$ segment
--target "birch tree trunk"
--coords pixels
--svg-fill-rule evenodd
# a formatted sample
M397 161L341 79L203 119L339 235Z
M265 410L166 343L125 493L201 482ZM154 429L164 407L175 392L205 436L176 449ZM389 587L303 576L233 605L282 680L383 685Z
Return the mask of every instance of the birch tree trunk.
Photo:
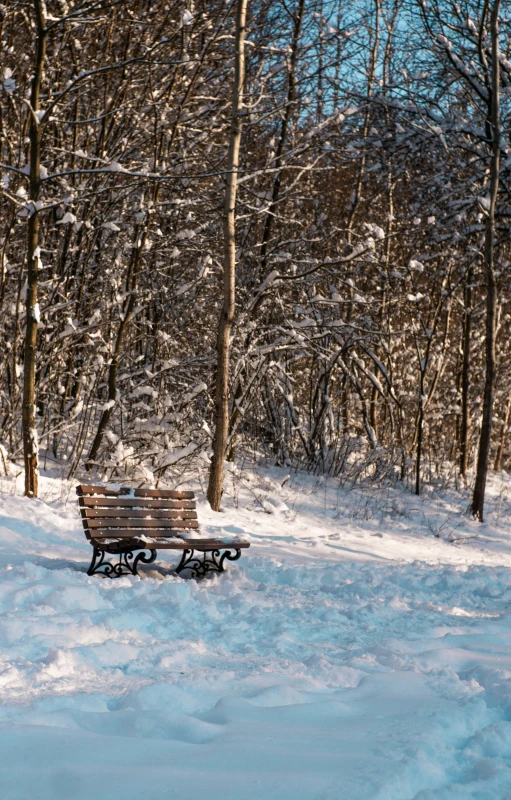
M26 332L24 354L22 423L25 475L25 496L38 497L38 450L37 433L35 425L35 382L37 347L37 332L39 319L38 292L39 252L38 248L39 232L39 213L36 205L40 197L41 127L37 112L40 108L40 94L45 61L46 43L45 14L42 0L34 0L34 8L37 32L35 61L30 98L30 127L29 131L30 147L30 199L32 207L28 223L27 244Z
M500 150L501 144L500 113L500 73L499 50L499 13L501 0L495 0L491 15L491 91L488 104L488 124L492 145L490 183L490 204L486 221L484 260L486 283L486 330L485 349L486 365L482 419L474 490L471 508L472 515L482 522L491 438L496 370L495 348L497 295L494 268L495 226L495 216L499 187Z
M230 137L227 164L227 175L225 195L224 219L223 302L218 325L216 378L213 450L207 495L212 509L219 512L223 487L224 463L227 443L229 423L229 378L230 340L235 308L235 268L236 264L235 223L236 199L241 131L241 112L243 104L243 93L245 66L245 26L248 0L237 0L236 14L235 59Z

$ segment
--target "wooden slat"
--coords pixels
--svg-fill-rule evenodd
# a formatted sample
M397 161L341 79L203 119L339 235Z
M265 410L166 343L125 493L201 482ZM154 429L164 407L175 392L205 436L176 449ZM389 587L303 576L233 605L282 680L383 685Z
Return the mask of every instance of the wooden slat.
M185 499L194 500L194 493L189 491L185 491L158 489L133 489L129 487L122 487L118 490L112 489L106 486L94 485L85 485L83 484L78 486L76 491L78 495L101 495L109 497L121 497L128 494L136 498Z
M109 489L105 486L103 487L91 485L78 485L76 488L76 492L78 496L100 494L109 497L118 497L118 491L111 489Z
M141 536L152 537L174 537L179 538L181 532L185 533L189 531L192 533L198 529L168 529L145 528L115 529L93 529L89 530L89 536L93 539L97 538L122 539L133 539Z
M228 549L233 548L246 549L250 547L250 543L245 541L235 542L230 543L218 540L194 539L183 539L161 540L154 539L148 542L134 542L133 548L135 549L138 543L141 549L170 549L183 550L189 548L201 551L215 549ZM97 546L101 549L105 549L116 545L103 542L99 539L94 538L91 543Z
M105 529L108 528L156 528L165 529L169 528L176 529L184 528L191 529L196 529L200 526L196 520L183 520L177 519L173 520L165 519L146 519L148 518L136 519L109 518L107 519L88 519L87 522L89 530L95 530L99 528Z
M160 546L160 549L186 549L186 547L190 547L195 550L201 551L205 551L213 549L247 549L251 546L249 542L230 543L219 541L206 542L203 540L187 540L182 543L186 546L182 548L180 542L176 548L173 542L169 542Z
M112 518L127 519L145 519L149 517L153 519L197 519L197 515L196 511L190 510L162 510L146 509L144 510L115 508L97 509L85 508L81 510L87 519L103 519L107 520Z
M195 501L189 500L154 499L134 498L122 498L112 497L104 498L98 497L84 496L79 498L80 507L99 507L151 509L153 508L168 509L195 509L196 505Z
M171 490L149 489L135 489L135 498L162 498L188 500L193 500L195 497L194 492L189 491ZM121 490L120 495L123 495L123 490Z

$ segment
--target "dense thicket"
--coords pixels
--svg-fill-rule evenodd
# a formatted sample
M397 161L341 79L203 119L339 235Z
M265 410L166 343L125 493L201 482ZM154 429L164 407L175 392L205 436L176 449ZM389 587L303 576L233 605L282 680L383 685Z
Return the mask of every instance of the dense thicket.
M408 479L415 488L436 476L469 479L479 443L486 364L488 270L485 262L495 130L489 118L492 96L491 3L382 0L249 0L245 89L236 220L236 310L232 335L230 434L227 455L262 456L342 478ZM234 5L222 0L13 1L0 7L3 75L0 92L1 215L0 220L0 439L12 460L23 458L23 436L38 439L41 459L65 463L68 476L84 470L112 480L177 481L187 466L205 465L210 457L217 321L222 298L222 237L233 62ZM507 465L511 390L507 345L510 329L510 172L511 22L500 13L499 91L500 167L495 212L492 273L496 287L496 378L494 385L490 467ZM34 352L34 419L30 422L25 383L30 353ZM27 329L35 330L35 350L27 350ZM39 105L32 94L39 64ZM39 174L33 155L36 139L40 150Z

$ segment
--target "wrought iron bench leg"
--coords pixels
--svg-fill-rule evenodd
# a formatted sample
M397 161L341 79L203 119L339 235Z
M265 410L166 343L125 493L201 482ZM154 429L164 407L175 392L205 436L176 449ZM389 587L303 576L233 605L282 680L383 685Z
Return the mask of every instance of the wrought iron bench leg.
M93 554L90 566L89 567L87 573L90 577L94 574L96 570L100 568L104 560L105 552L95 547L93 549Z
M225 571L224 564L225 560L234 561L238 560L241 556L241 548L231 547L225 549L221 555L219 549L207 551L196 551L204 556L202 558L198 555L194 555L194 548L184 549L179 565L175 568L178 575L185 570L189 570L191 573L190 577L198 579L202 578L214 572L221 572Z
M118 563L113 563L104 559L107 551L94 547L92 559L87 574L91 576L97 573L102 574L113 579L127 574L138 575L137 569L139 563L150 563L154 562L157 556L157 551L151 548L149 556L142 550L135 558L132 550L126 550L118 553L119 557ZM117 553L112 554L117 556Z

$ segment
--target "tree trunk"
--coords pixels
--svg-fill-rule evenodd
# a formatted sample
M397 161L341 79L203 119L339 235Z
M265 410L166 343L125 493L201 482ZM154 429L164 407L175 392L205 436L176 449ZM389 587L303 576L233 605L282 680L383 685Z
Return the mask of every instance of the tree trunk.
M469 407L470 365L470 352L472 320L472 270L470 267L467 273L465 292L465 309L463 327L463 342L462 346L463 352L462 372L461 381L461 417L460 440L459 462L460 474L466 480L468 465L468 438L470 418Z
M497 472L501 470L502 460L506 435L508 430L509 422L511 411L511 394L508 398L504 418L501 424L500 438L494 464L494 471Z
M364 147L350 206L347 223L347 240L351 244L353 235L353 225L356 214L362 198L362 186L365 174L367 159L367 139L370 126L371 114L373 110L371 102L373 95L376 77L376 71L378 51L380 42L380 10L381 0L374 0L375 12L375 17L374 38L371 49L367 80L366 106L362 134L362 139L364 143Z
M85 465L88 472L93 468L117 400L117 383L119 367L122 356L122 349L126 332L128 328L135 305L139 271L141 266L141 256L147 236L147 223L145 223L142 233L138 225L135 230L133 254L127 273L125 288L127 297L124 302L114 347L110 362L108 373L108 401L102 412L96 433Z
M424 412L424 404L426 399L424 395L424 371L421 369L421 374L419 396L418 424L417 443L417 449L415 477L415 493L418 497L420 494L421 480L421 465L423 445L423 434Z
M239 155L241 135L241 113L243 102L243 92L245 65L244 41L245 37L245 25L248 0L237 0L236 17L235 59L230 138L227 163L227 173L224 214L224 243L223 302L218 326L215 404L215 426L213 442L213 454L210 471L207 496L213 510L219 511L223 487L224 463L228 435L229 419L229 395L228 386L229 378L230 336L235 310L235 266L236 254L235 231L235 216Z
M272 190L271 202L265 220L261 248L261 278L263 278L267 269L268 248L281 186L283 165L284 161L283 157L290 121L295 110L296 90L296 66L298 51L298 47L304 12L305 0L299 0L296 12L294 16L294 24L289 67L287 100L274 161L276 170Z
M496 283L494 271L495 215L499 186L500 148L501 144L500 117L500 72L498 26L500 4L501 0L495 0L491 16L491 47L492 53L491 76L491 92L488 105L489 113L488 118L492 141L491 171L490 178L490 205L486 222L484 257L484 265L486 281L486 333L485 350L486 364L482 419L474 490L471 508L472 515L482 522L491 438L496 370L495 359L496 315L497 298Z
M39 199L40 191L41 131L37 113L40 109L39 100L45 60L46 42L45 17L42 0L34 0L34 7L37 33L35 62L30 97L30 128L29 132L30 146L30 199L32 204L31 215L28 221L27 248L26 334L25 339L24 356L22 424L25 473L25 496L38 497L38 444L35 423L35 384L37 345L37 333L39 318L38 293L39 251L38 247L39 233L39 214L36 205Z

